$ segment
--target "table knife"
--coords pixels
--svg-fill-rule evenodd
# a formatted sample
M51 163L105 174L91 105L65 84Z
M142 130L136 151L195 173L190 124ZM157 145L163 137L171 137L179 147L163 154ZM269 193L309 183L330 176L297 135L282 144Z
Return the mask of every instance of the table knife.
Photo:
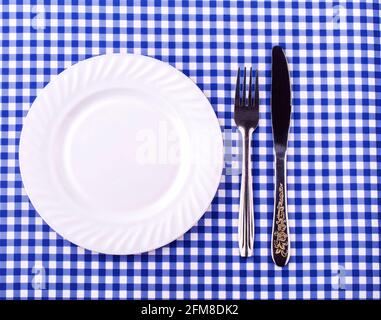
M283 49L279 46L274 46L272 50L272 71L271 104L272 126L275 161L275 178L274 211L271 244L272 258L275 264L281 267L285 266L288 262L290 257L290 239L287 206L287 178L286 174L287 148L291 111L291 90L289 73L287 61Z

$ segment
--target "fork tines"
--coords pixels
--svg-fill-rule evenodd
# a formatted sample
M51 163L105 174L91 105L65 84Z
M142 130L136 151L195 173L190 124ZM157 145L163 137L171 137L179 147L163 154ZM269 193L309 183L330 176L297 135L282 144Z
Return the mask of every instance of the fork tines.
M248 68L244 67L243 82L241 85L241 70L239 67L238 70L236 83L235 100L235 106L238 107L248 106L249 107L259 107L259 99L258 78L258 70L256 70L255 77L255 83L254 88L252 82L252 67L250 67L249 72L249 83L248 88L246 84L247 74L247 69ZM253 90L254 92L254 99L252 95ZM247 93L248 90L248 95Z
M249 72L248 86L247 83L247 68L245 67L243 71L243 80L241 84L241 70L239 67L238 71L236 83L234 110L236 124L239 126L245 121L247 125L248 120L255 121L253 118L257 118L259 109L259 98L258 75L258 70L256 70L255 79L255 84L253 84L253 76L252 67L250 67ZM242 110L247 108L252 111L249 116L247 110ZM245 116L241 116L242 111L244 111ZM256 123L251 123L251 126L256 126ZM246 119L241 119L243 117Z

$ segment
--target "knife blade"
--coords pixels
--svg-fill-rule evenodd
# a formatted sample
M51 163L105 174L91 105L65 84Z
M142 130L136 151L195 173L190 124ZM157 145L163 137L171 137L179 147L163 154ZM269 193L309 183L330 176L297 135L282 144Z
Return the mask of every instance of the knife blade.
M274 46L272 50L272 86L271 105L272 125L275 160L275 170L274 211L272 232L271 245L272 258L275 264L282 267L288 263L290 256L290 242L288 218L287 207L287 188L286 169L287 147L291 113L291 89L289 71L286 57L283 50L280 46Z

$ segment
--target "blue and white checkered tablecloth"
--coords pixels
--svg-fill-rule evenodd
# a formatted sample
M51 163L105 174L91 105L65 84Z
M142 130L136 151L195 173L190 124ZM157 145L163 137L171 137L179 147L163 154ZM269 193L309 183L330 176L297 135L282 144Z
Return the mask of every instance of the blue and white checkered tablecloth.
M149 299L210 299L380 299L380 246L381 106L381 88L380 5L378 1L239 1L203 0L161 1L157 0L125 1L116 6L113 1L20 1L2 0L0 5L1 131L0 238L0 298L87 299ZM198 224L177 241L147 254L128 256L103 255L84 250L61 238L43 221L30 204L21 182L18 160L18 142L23 120L36 96L52 77L76 62L107 52L133 52L151 56L171 64L193 79L209 98L219 120L225 137L227 158L221 184L212 205ZM271 83L271 48L278 43L284 47L289 61L293 93L293 116L289 142L288 181L288 200L293 250L289 265L283 269L275 267L270 256L270 239L273 204L273 156L270 105ZM260 123L253 139L253 168L255 215L255 257L240 259L236 242L239 194L239 176L236 169L238 137L232 117L232 98L237 67L244 65L258 67L260 77Z

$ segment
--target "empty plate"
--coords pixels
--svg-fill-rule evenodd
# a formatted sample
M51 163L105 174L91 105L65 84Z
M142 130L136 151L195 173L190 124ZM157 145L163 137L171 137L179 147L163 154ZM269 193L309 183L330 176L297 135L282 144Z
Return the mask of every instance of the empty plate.
M223 151L222 136L217 118L209 102L199 88L185 75L169 65L149 57L130 54L107 54L83 61L67 69L52 80L38 95L25 119L20 140L19 158L21 174L25 189L34 207L45 221L58 233L68 240L82 247L99 252L113 254L131 254L145 252L162 246L181 236L197 222L209 206L219 185L223 164Z

